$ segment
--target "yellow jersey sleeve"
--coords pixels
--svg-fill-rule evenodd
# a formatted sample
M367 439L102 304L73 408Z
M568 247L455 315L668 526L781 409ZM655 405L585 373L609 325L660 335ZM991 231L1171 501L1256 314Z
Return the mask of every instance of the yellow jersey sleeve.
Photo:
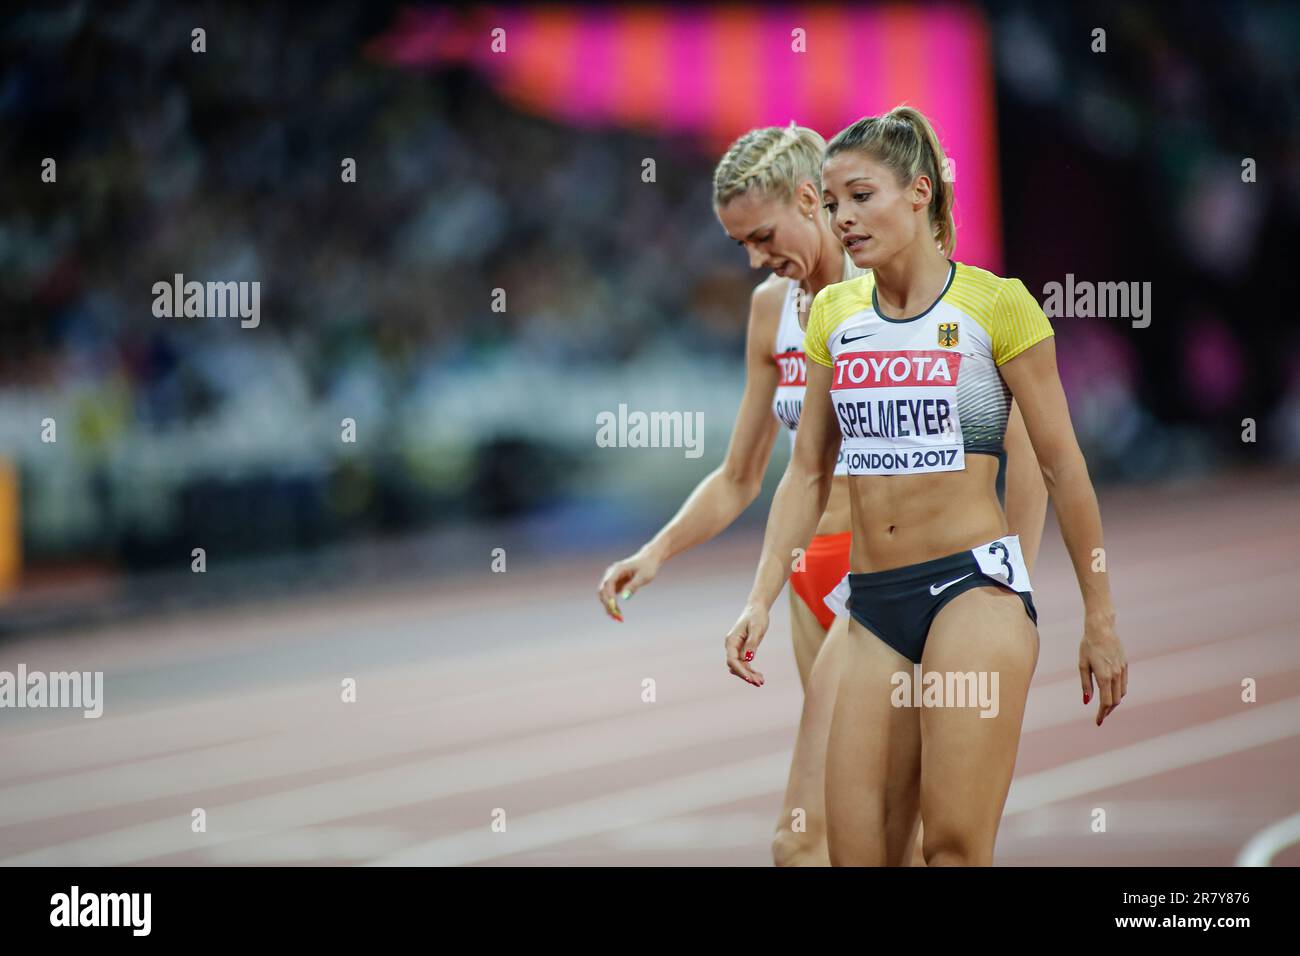
M1054 331L1039 304L1019 279L1008 278L1001 285L993 308L992 349L995 364L1000 366L1037 343L1053 335Z
M805 332L804 347L805 357L829 368L834 364L828 348L828 338L833 329L828 326L827 294L834 286L827 286L817 293L810 309L808 325Z

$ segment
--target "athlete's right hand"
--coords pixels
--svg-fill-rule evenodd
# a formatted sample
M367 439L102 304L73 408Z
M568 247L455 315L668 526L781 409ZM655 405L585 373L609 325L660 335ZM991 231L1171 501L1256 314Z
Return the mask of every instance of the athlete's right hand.
M727 666L732 673L755 686L763 686L764 676L749 665L768 628L768 611L760 606L747 605L734 626L725 639Z
M662 563L651 554L642 550L629 557L611 564L606 570L598 589L598 598L607 615L621 622L623 618L617 602L619 598L626 600L639 589L653 581Z

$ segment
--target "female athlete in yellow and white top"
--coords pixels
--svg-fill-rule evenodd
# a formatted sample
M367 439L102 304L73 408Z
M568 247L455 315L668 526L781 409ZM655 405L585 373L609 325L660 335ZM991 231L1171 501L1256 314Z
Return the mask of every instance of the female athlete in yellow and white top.
M1098 726L1127 692L1127 662L1115 631L1108 577L1096 557L1103 545L1098 505L1073 430L1056 367L1052 330L1040 307L1020 282L953 261L952 187L939 176L946 163L935 133L922 113L902 106L881 117L863 118L828 143L821 172L824 205L844 249L869 274L824 288L814 299L806 334L807 388L795 451L773 501L764 546L748 604L726 639L728 667L747 681L756 676L748 660L767 631L769 610L789 572L789 554L807 542L831 493L833 467L842 454L847 465L852 534L848 640L844 644L825 760L825 804L830 862L836 865L906 864L921 822L926 864L989 864L1013 770L1027 692L1039 651L1025 555L995 496L996 453L1003 443L1013 399L1019 405L1083 595L1085 621L1078 662L1086 705L1095 678L1100 694Z
M636 553L608 567L597 594L608 613L622 620L616 601L649 583L667 559L708 540L731 524L758 494L777 433L783 425L793 437L799 425L804 387L803 325L813 295L833 283L862 274L834 236L822 211L819 173L825 142L815 131L794 125L750 130L727 150L714 175L714 209L728 235L747 250L751 267L773 270L753 292L747 333L745 390L724 462L699 484L672 520ZM777 865L828 864L822 802L824 753L839 672L838 649L844 640L847 618L837 620L823 599L849 569L849 505L847 477L832 477L808 550L794 563L790 602L794 649L805 701L783 809L771 848ZM1008 518L1025 540L1030 561L1041 537L1047 496L1019 415L1013 414L1008 439L1007 486ZM805 811L804 830L792 827L796 807ZM841 476L848 466L840 463L832 472Z

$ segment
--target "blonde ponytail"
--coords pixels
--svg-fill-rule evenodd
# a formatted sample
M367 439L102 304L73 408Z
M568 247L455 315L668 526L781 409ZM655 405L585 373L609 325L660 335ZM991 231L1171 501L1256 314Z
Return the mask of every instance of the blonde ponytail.
M919 175L924 174L931 180L932 188L929 217L936 241L946 257L951 257L955 246L955 224L953 214L953 191L947 158L931 123L922 113L912 107L898 106L883 116L863 118L838 133L825 148L825 159L845 150L856 150L866 153L894 172L901 184L908 185Z

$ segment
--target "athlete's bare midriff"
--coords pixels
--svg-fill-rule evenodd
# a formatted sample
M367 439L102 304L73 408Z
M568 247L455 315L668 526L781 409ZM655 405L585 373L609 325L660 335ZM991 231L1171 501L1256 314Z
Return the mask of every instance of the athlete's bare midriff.
M985 454L968 454L963 470L899 476L860 475L839 479L848 483L852 517L852 545L850 567L855 573L868 573L898 568L942 557L971 548L1007 534L1007 523L996 493L997 457Z
M851 530L851 508L848 476L838 475L833 477L831 491L826 508L820 520L815 533L818 536L840 534Z

